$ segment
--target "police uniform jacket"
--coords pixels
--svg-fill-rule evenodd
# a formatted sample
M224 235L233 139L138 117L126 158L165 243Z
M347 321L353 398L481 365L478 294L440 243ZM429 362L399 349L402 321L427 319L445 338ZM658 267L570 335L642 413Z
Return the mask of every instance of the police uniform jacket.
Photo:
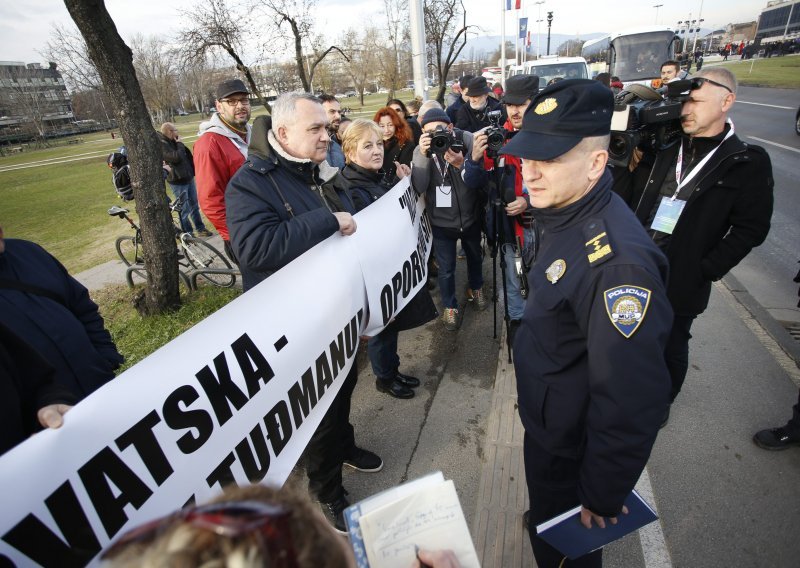
M247 161L232 178L225 193L228 227L234 252L238 258L243 280L243 289L247 290L339 230L339 223L333 212L355 212L355 207L346 186L337 169L324 162L318 165L308 160L298 160L283 152L271 132L271 118L259 116L254 123Z
M694 187L678 220L665 251L670 263L670 277L668 285L668 295L676 314L692 316L702 313L708 304L712 282L720 279L743 259L752 249L764 241L769 231L773 205L773 179L770 158L763 148L746 144L734 135L723 143L691 183ZM626 189L624 181L614 187L626 200L642 223L646 222L659 196L660 189L670 168L675 169L679 145L675 144L655 156L644 159L634 172Z
M520 415L527 434L550 454L579 461L578 492L582 505L603 516L616 516L645 466L669 400L670 381L663 354L672 321L672 312L666 297L667 262L622 200L611 191L611 176L608 172L584 198L561 209L535 209L536 220L541 232L539 250L528 276L531 291L513 348Z

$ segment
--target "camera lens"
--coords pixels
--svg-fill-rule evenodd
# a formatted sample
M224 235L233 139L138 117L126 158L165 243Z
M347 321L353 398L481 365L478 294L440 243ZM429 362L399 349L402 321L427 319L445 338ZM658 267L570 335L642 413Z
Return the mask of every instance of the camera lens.
M618 134L612 133L609 145L609 153L611 158L616 159L623 159L630 151L628 138L623 134Z

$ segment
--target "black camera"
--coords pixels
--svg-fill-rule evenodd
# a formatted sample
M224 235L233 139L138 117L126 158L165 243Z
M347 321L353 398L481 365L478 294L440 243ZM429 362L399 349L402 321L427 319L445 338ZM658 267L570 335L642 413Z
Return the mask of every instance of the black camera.
M690 79L670 82L664 95L649 87L642 85L630 85L615 97L615 109L611 125L611 138L609 146L609 162L614 166L627 167L637 146L646 151L657 152L672 144L682 133L680 117L683 103L688 97L688 92L692 87Z
M437 126L431 136L430 151L438 155L443 155L449 149L456 153L463 153L465 149L461 131L451 131L445 126Z
M501 110L489 111L485 116L489 120L490 125L485 131L487 138L487 148L486 152L489 157L496 157L503 146L506 138L506 130L499 123L501 116Z

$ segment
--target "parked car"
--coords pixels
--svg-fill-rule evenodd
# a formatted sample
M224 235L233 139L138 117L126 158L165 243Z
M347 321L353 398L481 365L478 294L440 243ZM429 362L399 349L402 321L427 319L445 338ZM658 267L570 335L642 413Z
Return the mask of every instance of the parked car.
M359 94L355 91L350 90L352 91L348 91L345 93L345 97L354 97L358 95Z

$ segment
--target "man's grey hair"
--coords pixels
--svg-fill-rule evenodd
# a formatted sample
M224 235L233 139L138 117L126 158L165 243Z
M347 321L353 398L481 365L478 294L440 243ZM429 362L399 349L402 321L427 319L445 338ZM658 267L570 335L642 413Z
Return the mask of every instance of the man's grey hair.
M295 120L296 108L297 101L306 100L313 103L321 105L320 99L310 93L299 91L280 94L272 105L271 115L273 131L282 126L287 126L293 124Z
M437 108L441 110L444 110L441 104L434 100L429 100L422 104L419 109L418 114L418 121L422 122L421 121L427 111L433 108Z
M722 84L730 88L735 95L738 87L738 82L735 75L727 69L722 67L707 67L692 75L695 77L705 77Z

